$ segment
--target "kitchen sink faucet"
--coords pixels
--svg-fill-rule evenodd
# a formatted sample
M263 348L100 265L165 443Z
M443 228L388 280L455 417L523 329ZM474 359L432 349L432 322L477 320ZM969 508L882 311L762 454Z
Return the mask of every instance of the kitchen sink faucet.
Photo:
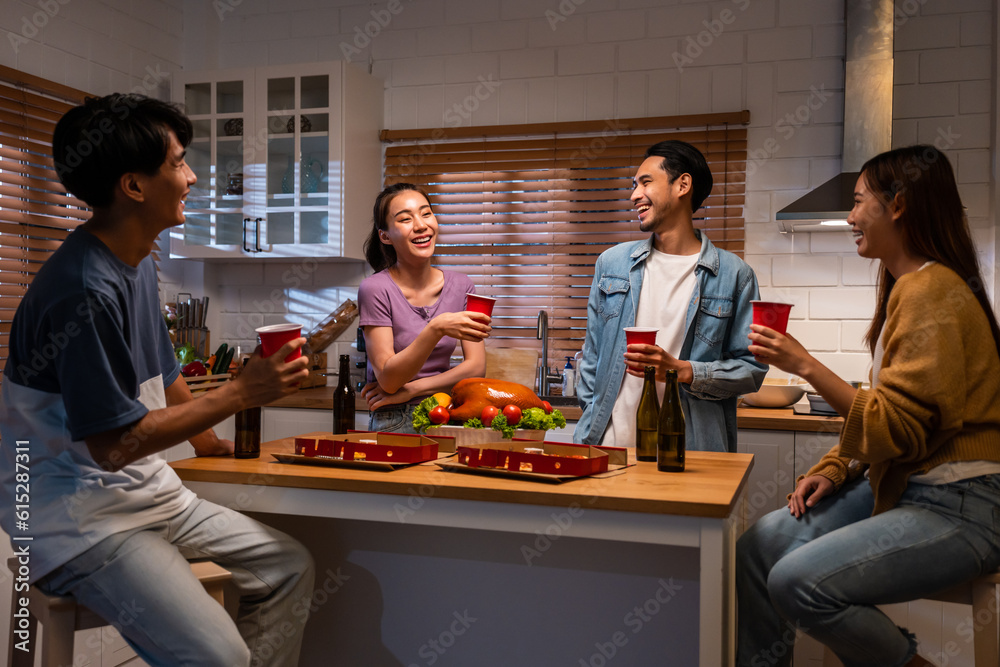
M547 364L548 358L548 316L546 311L540 310L538 316L536 338L542 341L541 364L539 368L537 387L540 396L550 396L549 386L551 381L561 382L562 376L558 373L550 373L550 369Z

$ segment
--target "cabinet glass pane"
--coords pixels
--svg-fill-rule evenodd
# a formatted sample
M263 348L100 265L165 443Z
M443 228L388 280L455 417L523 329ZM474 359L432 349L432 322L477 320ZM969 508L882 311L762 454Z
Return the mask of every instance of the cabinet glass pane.
M295 85L295 79L291 77L286 78L268 79L267 84L267 109L271 111L287 110L291 110L295 108L295 101L294 97Z
M224 137L230 138L243 136L244 120L240 115L236 117L216 119L216 136L221 138Z
M187 199L191 207L208 207L207 202L211 196L212 185L211 181L212 175L209 145L207 142L197 142L188 146L185 160L196 176L197 180L192 187Z
M267 206L295 206L295 199L298 167L295 160L294 139L290 136L280 138L273 138L268 141L267 176L266 182Z
M220 206L240 208L242 204L244 167L243 169L243 158L242 141L236 138L219 141L217 145L217 157L218 171L216 177L216 196L227 200L225 204L220 204Z
M212 120L192 120L193 130L193 139L198 140L203 140L208 141L211 137Z
M185 84L185 111L188 115L207 114L211 113L211 83Z
M301 140L302 158L300 165L300 189L303 206L327 206L329 199L329 176L328 172L329 150L329 140L327 136L303 136Z
M294 244L294 234L295 214L291 212L270 212L267 218L267 243L273 245L290 244Z
M315 108L324 108L329 106L329 75L318 75L316 76L306 76L301 78L301 95L300 108L304 109Z
M216 233L217 238L216 243L223 245L239 245L242 243L243 227L243 215L239 213L216 214L216 222L217 226Z
M229 113L241 113L244 111L243 106L243 81L217 82L217 104L216 113L222 114Z
M305 244L324 244L328 242L329 236L329 216L327 212L323 211L305 211L300 214L300 243Z
M211 223L210 214L204 213L188 213L185 217L185 224L183 229L184 239L185 243L189 245L209 245L211 241Z

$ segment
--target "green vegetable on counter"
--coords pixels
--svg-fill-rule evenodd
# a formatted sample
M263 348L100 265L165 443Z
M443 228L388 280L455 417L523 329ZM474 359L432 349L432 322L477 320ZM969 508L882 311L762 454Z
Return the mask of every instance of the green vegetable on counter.
M188 364L195 360L195 351L193 345L189 343L175 349L175 355L179 363L183 366Z
M511 439L514 437L515 427L509 425L507 419L501 414L500 414L493 418L492 427L493 429L502 433L502 438Z
M517 424L517 428L524 429L531 429L550 430L554 428L560 428L565 426L566 422L561 412L554 409L551 414L546 414L542 408L532 407L523 411L521 421Z
M485 426L479 418L472 418L468 420L463 424L463 428L485 428Z
M419 403L419 404L414 410L412 420L413 429L418 433L423 433L427 428L434 426L429 417L429 411L438 406L439 402L434 396L430 396Z

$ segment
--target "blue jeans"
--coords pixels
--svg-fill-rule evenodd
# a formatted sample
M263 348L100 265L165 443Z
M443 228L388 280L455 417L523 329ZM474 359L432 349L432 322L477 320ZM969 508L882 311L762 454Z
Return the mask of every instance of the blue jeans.
M380 408L370 413L369 426L370 431L392 432L399 433L416 433L412 423L413 410L418 406L414 404L399 404Z
M292 538L225 507L198 499L172 519L109 537L41 579L37 584L45 593L56 595L71 594L81 603L111 622L143 660L156 667L207 666L293 667L297 665L302 636L313 592L314 564L307 550ZM205 591L191 571L187 560L209 559L230 570L241 598L236 623Z
M921 598L995 570L1000 562L1000 475L989 475L938 486L910 484L894 509L872 517L873 495L868 481L863 478L847 483L834 495L826 497L797 520L786 507L766 515L738 540L736 570L739 617L737 663L740 667L785 666L791 663L796 628L829 646L847 667L892 667L904 665L917 651L913 635L898 627L874 605L902 602Z

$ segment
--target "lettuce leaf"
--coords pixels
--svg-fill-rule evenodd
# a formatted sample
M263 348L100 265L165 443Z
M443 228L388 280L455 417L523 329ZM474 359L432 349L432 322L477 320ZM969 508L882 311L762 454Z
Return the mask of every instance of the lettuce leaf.
M437 399L431 396L422 401L414 410L412 420L413 429L418 433L422 433L428 428L435 425L430 421L429 414L430 410L439 405Z

